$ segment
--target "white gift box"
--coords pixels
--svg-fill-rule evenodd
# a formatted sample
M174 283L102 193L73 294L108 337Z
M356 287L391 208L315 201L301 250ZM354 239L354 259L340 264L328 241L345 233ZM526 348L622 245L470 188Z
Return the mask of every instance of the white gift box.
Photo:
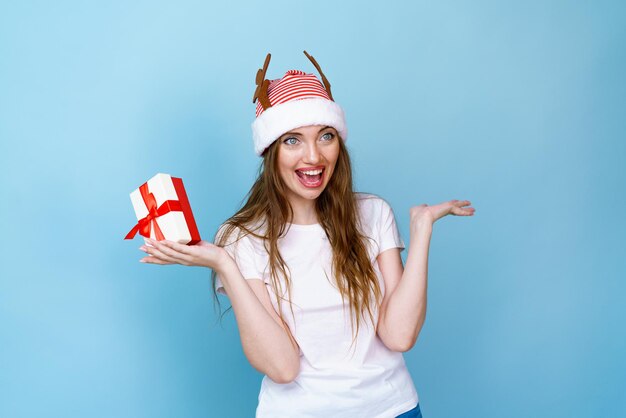
M184 244L193 245L201 240L181 178L173 177L169 174L159 173L129 194L138 222L128 234L125 239L132 239L136 233L159 241L164 239Z

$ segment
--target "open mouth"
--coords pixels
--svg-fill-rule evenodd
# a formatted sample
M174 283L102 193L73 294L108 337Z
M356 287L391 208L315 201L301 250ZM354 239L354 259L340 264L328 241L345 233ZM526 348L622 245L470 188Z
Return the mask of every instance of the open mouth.
M316 169L300 169L295 171L301 184L308 188L315 188L320 187L322 183L325 170L324 171L324 167Z

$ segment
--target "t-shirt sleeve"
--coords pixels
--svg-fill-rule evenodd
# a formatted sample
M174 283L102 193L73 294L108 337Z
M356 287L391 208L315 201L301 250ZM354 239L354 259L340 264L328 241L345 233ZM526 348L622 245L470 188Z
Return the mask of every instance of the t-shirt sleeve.
M250 237L247 235L237 240L237 232L235 231L224 246L224 248L235 261L242 275L246 279L262 279L262 275L258 271L256 251ZM226 295L219 273L216 277L216 281L215 286L217 293Z
M393 248L400 248L401 250L405 248L404 241L403 241L395 219L394 213L391 207L384 199L380 199L381 205L380 215L379 240L379 254L388 249Z

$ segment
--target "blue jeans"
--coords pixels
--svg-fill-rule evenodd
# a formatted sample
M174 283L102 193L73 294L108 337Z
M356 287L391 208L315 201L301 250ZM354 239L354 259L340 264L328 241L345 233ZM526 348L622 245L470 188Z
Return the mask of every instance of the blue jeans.
M397 416L396 418L422 418L421 409L420 411L419 403L418 403L415 408L412 409Z

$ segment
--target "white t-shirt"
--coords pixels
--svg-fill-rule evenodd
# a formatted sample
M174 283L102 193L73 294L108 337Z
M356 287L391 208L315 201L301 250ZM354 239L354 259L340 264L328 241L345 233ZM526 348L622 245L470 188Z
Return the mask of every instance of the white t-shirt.
M259 394L256 418L317 418L322 417L345 418L392 418L415 407L418 402L418 396L401 352L390 351L376 334L366 311L360 324L357 339L353 345L349 301L344 303L331 275L332 251L324 230L320 224L306 225L291 224L286 236L278 240L279 250L289 269L292 285L293 317L287 300L282 300L283 316L300 348L300 373L292 383L279 384L264 376ZM394 247L405 248L391 208L385 200L372 194L356 193L363 231L372 240L368 249L383 295L385 288L376 258L381 252ZM235 260L244 278L264 280L274 308L279 311L269 275L268 255L261 240L249 235L234 243L225 247ZM215 284L218 292L225 295L219 275ZM374 320L378 321L378 306L373 308ZM289 296L283 282L284 297Z

